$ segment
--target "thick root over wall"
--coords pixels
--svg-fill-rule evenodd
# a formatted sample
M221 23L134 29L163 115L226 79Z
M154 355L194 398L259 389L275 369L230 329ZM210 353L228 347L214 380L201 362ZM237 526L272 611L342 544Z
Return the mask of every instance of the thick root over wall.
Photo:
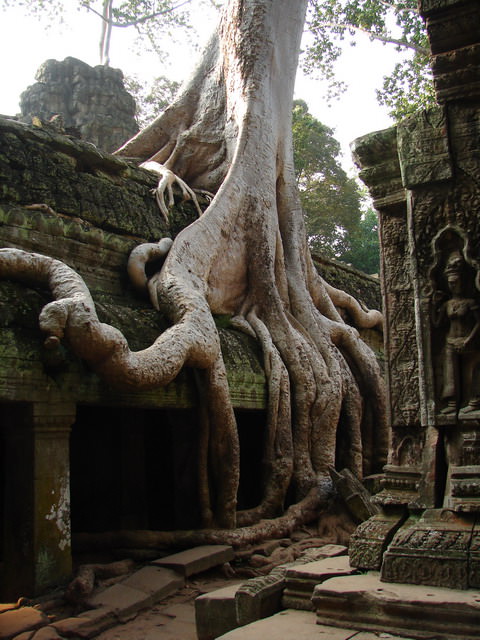
M179 533L143 532L143 547L147 538L176 542L186 535L190 543L250 541L284 531L309 519L323 501L320 489L331 466L347 466L359 476L380 470L385 461L387 445L383 384L375 356L359 337L357 330L343 321L338 308L346 308L358 327L372 327L382 322L378 311L366 312L349 296L327 285L315 270L307 248L302 212L295 184L291 135L291 108L297 60L307 0L231 0L226 4L218 29L206 49L197 69L172 106L116 153L162 164L191 186L215 192L214 200L200 218L177 236L160 271L146 283L153 305L167 315L172 325L145 351L131 352L123 336L113 327L99 323L89 292L80 277L62 263L46 257L11 249L0 250L0 275L49 285L54 299L41 313L40 324L51 344L62 339L101 376L118 387L153 388L169 383L184 366L196 367L205 390L204 406L200 408L199 499L205 531ZM269 386L268 421L263 448L263 499L253 510L237 513L236 502L239 477L239 442L219 339L212 314L230 314L233 326L254 336L262 346ZM121 533L124 547L136 533ZM143 274L134 268L137 283L142 286ZM338 450L345 452L341 461L335 459Z

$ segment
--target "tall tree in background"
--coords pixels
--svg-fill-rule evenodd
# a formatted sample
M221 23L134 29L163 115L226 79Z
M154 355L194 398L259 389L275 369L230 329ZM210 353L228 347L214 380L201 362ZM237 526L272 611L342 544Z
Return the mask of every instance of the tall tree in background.
M176 236L161 270L148 279L141 266L157 245L138 252L135 283L149 292L152 304L167 316L171 324L147 350L131 352L121 332L99 321L91 298L80 276L61 263L47 257L10 249L0 250L0 273L5 277L48 281L54 300L42 309L40 323L50 343L65 338L73 350L110 384L131 388L153 388L168 384L184 366L195 367L204 385L199 441L199 499L204 526L221 528L201 535L146 532L149 542L245 541L258 538L259 531L278 537L312 516L328 493L330 466L347 466L359 476L380 471L386 460L387 437L383 380L374 354L342 316L345 309L357 326L375 326L383 321L379 312L365 312L353 298L329 285L317 274L308 250L293 161L292 128L292 96L307 0L228 0L219 25L190 80L167 109L117 153L146 160L162 175L158 195L177 174L193 187L206 189L216 194L205 213ZM260 503L246 512L236 513L240 449L218 331L213 316L229 315L231 326L256 338L263 351L268 387L267 417L262 455L263 487ZM129 537L129 544L145 544L145 532ZM269 524L261 520L281 515L291 502L290 512ZM338 459L337 438L342 440L341 455ZM247 528L229 532L237 523Z
M295 100L293 108L292 128L293 136L295 173L305 219L307 236L310 250L331 257L337 257L349 248L349 238L356 230L361 218L361 195L357 184L353 178L349 178L339 163L340 146L333 136L333 131L309 113L305 101Z

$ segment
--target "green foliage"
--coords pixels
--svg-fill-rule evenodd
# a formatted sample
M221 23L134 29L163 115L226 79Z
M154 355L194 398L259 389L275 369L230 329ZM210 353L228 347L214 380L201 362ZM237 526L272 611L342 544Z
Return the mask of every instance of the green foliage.
M338 161L340 146L333 136L333 131L324 125L308 112L308 107L304 101L296 100L293 107L292 120L295 172L305 218L308 241L311 250L327 256L343 260L362 270L376 271L378 267L378 237L371 224L371 218L369 214L362 219L362 194L355 180L348 177ZM369 223L371 240L369 242Z
M137 76L129 76L125 78L125 88L134 96L136 103L136 118L140 128L144 128L171 103L181 83L162 76L154 78L153 82L142 82Z
M341 254L337 258L368 274L378 274L380 266L379 263L380 257L379 248L378 225L378 218L376 213L373 209L369 209L362 217L358 225L349 236L349 247Z
M339 96L346 87L335 79L335 63L341 55L341 47L346 41L355 46L360 33L367 34L371 40L376 40L395 47L399 53L410 53L410 57L402 57L389 77L385 78L383 87L377 91L379 103L387 106L392 117L399 119L421 108L434 104L434 97L431 74L428 65L429 50L425 27L417 11L417 0L310 0L308 27L312 35L312 40L306 50L305 68L308 72L321 71L321 76L329 82L328 99Z

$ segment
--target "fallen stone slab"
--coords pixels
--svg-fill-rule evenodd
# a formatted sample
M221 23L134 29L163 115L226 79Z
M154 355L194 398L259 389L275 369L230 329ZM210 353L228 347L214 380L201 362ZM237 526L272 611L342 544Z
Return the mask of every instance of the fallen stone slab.
M23 607L13 610L8 610L0 614L0 640L9 640L22 633L28 631L33 631L45 626L49 623L48 617L40 611L32 607Z
M218 640L285 640L289 639L296 640L349 640L352 636L352 631L348 629L341 629L329 627L322 627L316 624L315 615L311 612L287 609L278 613L271 617L256 621L240 628L231 631L219 637Z
M312 601L317 613L317 620L319 624L347 627L358 631L385 632L421 639L434 637L439 640L478 640L478 630L480 626L480 590L457 590L429 586L380 582L379 572L371 572L367 574L333 578L315 587Z
M300 609L311 611L314 609L311 600L315 586L333 577L357 574L358 570L350 566L349 557L345 556L333 557L320 560L302 565L296 565L287 569L285 579L285 586L282 597L282 606L285 608Z
M239 626L237 621L237 617L235 595L242 583L228 586L209 593L203 594L195 599L195 617L198 640L212 640Z
M414 640L413 638L409 637L393 635L389 633L385 632L378 633L372 632L359 632L352 636L351 640L390 640L388 639L395 640Z
M154 603L154 599L151 594L120 583L118 583L96 594L88 600L88 605L93 608L98 607L103 607L111 609L120 618L127 618L135 614L142 609L152 606Z
M216 566L221 565L234 559L234 552L232 547L228 545L204 545L161 558L151 562L150 565L169 568L177 571L186 577L205 571Z
M293 567L300 566L326 558L344 555L347 553L347 547L340 545L327 544L316 548L308 548L303 555L293 562L280 565L276 567L267 575L250 579L239 588L235 596L238 626L242 626L265 617L271 616L283 609L282 598L287 570Z
M183 577L173 570L156 566L147 566L140 569L124 580L120 584L142 591L153 596L155 602L168 596L184 586L185 582Z

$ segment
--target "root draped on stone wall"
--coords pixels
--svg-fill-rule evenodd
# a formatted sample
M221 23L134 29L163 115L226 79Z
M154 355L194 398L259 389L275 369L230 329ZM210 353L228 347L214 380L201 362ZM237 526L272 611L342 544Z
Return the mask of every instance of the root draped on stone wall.
M169 383L185 365L199 369L205 390L204 407L200 421L199 494L203 527L217 531L193 538L218 542L236 539L236 526L253 527L251 536L282 531L281 521L288 499L294 505L320 504L319 486L327 482L329 466L336 466L337 436L345 440L349 458L340 462L359 476L379 471L386 461L387 437L383 381L374 355L351 326L344 322L338 308L346 308L358 327L372 327L382 323L380 312L363 310L354 299L326 284L316 271L307 248L303 217L295 182L291 134L291 103L307 0L229 0L218 27L190 81L186 83L175 102L149 126L116 153L157 163L179 176L191 187L211 190L216 196L202 216L177 236L160 271L147 282L152 303L168 317L172 325L147 349L132 353L120 331L99 322L90 294L80 277L62 263L47 257L9 249L0 250L0 274L4 277L49 284L54 300L43 309L39 321L51 344L62 339L102 377L119 388L154 388ZM236 502L239 477L239 442L219 340L212 314L230 314L233 326L257 338L262 348L268 383L267 431L263 447L263 500L253 509L237 513ZM300 509L294 523L311 516L311 509Z

